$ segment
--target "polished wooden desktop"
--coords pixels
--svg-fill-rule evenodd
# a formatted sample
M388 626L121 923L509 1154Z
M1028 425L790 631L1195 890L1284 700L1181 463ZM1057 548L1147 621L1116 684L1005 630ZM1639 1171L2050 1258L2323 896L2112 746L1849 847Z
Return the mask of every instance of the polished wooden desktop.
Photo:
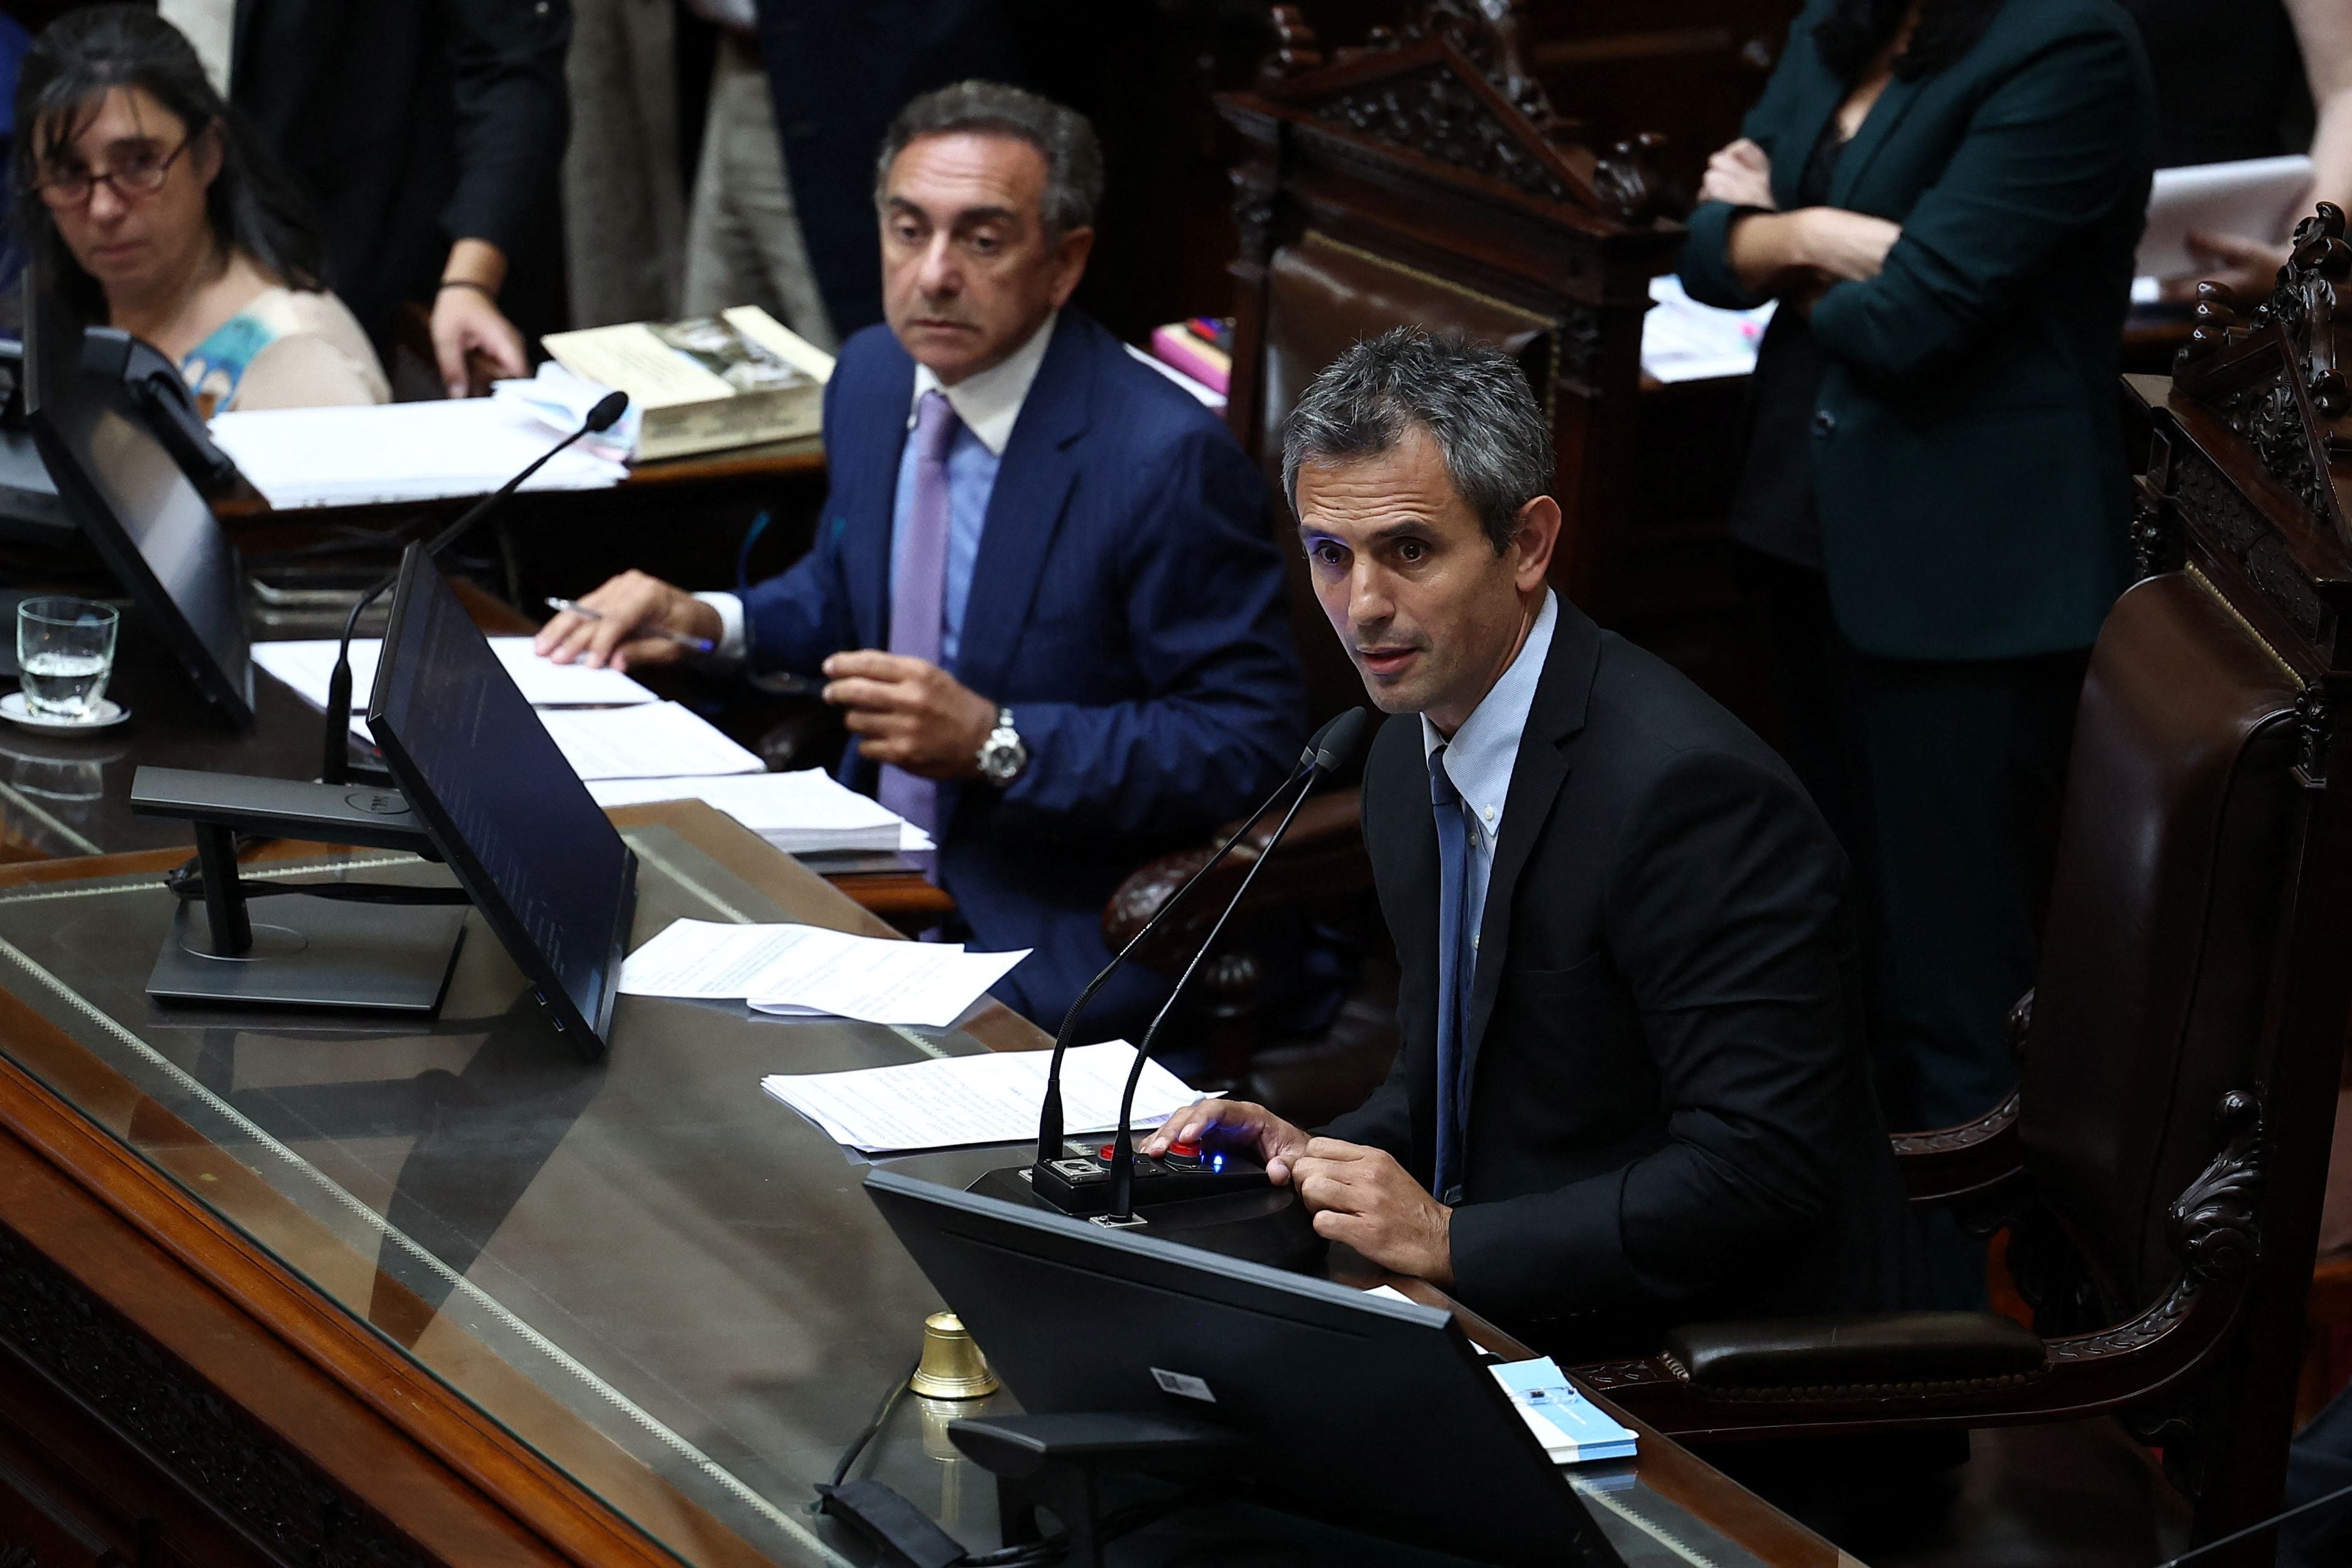
M735 1564L863 1561L863 1552L803 1504L886 1388L906 1370L935 1297L859 1192L857 1164L753 1085L762 1071L819 1070L1045 1044L1036 1029L992 1003L951 1031L754 1019L737 1007L624 997L605 1062L570 1056L525 1000L522 978L482 931L469 936L442 1017L431 1025L159 1009L139 992L171 906L153 879L175 856L152 853L0 867L0 1546L27 1545L44 1567L113 1561ZM637 941L676 918L795 919L880 934L882 922L725 817L682 802L614 813L643 864ZM1667 1440L1644 1431L1642 1455L1589 1504L1633 1560L1833 1567L1847 1559ZM963 1406L903 1400L868 1463L973 1547L994 1544L992 1487L943 1441L954 1415L1015 1407L1003 1393ZM1276 1525L1228 1507L1184 1527L1244 1550ZM907 1167L953 1180L1017 1151L917 1156ZM259 874L287 875L329 852L278 844L256 856ZM346 853L372 879L440 874L378 853ZM1383 1560L1327 1537L1307 1560ZM1518 1348L1467 1314L1465 1330L1505 1354ZM1123 1561L1165 1561L1147 1531ZM1341 1259L1333 1272L1367 1286L1380 1276Z

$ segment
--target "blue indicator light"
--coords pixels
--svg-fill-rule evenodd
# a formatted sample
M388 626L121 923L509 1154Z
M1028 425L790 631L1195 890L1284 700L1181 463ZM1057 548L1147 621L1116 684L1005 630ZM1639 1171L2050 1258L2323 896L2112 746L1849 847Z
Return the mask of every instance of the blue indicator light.
M1221 1153L1212 1155L1211 1169L1213 1173L1221 1173L1225 1163L1225 1156Z

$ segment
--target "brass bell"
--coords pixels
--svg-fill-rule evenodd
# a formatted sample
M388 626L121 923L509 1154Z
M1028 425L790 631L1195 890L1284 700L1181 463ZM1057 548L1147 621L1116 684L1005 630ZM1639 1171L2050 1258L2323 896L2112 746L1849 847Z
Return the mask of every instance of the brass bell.
M925 1321L923 1344L919 1366L910 1382L911 1392L923 1397L955 1400L980 1398L996 1392L1000 1385L981 1351L959 1318L951 1312L942 1311L930 1314Z

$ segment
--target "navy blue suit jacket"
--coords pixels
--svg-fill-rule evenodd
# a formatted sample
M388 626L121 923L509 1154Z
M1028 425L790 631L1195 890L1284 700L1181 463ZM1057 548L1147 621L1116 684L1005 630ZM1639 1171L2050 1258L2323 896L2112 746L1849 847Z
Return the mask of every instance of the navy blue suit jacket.
M977 558L954 675L966 686L1012 710L1031 762L1009 790L971 782L942 785L940 877L981 946L1037 949L996 991L1006 1001L1049 1028L1108 956L1098 925L1107 896L1149 857L1250 809L1290 766L1307 731L1303 683L1286 626L1282 563L1265 531L1265 492L1256 470L1222 423L1075 308L1064 310L1002 458ZM746 629L754 667L812 673L834 651L888 646L891 529L916 366L885 326L850 338L825 393L824 424L832 486L810 554L745 597ZM1165 982L1127 971L1091 1007L1087 1038L1134 1028ZM877 771L850 751L844 781L871 793Z

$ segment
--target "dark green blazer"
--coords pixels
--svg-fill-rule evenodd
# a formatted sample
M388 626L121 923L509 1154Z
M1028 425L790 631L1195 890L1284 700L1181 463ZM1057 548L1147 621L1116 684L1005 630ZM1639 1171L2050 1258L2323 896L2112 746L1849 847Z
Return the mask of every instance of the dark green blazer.
M1824 364L1811 435L1826 583L1838 625L1855 647L1880 658L1942 660L2011 658L2088 647L2126 579L2127 483L2117 404L2118 344L2148 192L2155 140L2153 89L2136 29L2114 0L2008 0L1965 56L1923 79L1892 81L1839 160L1828 205L1885 217L1904 226L1877 279L1832 286L1811 313ZM1805 162L1848 88L1823 61L1811 33L1834 0L1811 0L1744 131L1770 155L1775 195L1788 208ZM1738 287L1726 252L1735 209L1710 202L1693 214L1680 275L1693 298L1731 309L1762 303Z

